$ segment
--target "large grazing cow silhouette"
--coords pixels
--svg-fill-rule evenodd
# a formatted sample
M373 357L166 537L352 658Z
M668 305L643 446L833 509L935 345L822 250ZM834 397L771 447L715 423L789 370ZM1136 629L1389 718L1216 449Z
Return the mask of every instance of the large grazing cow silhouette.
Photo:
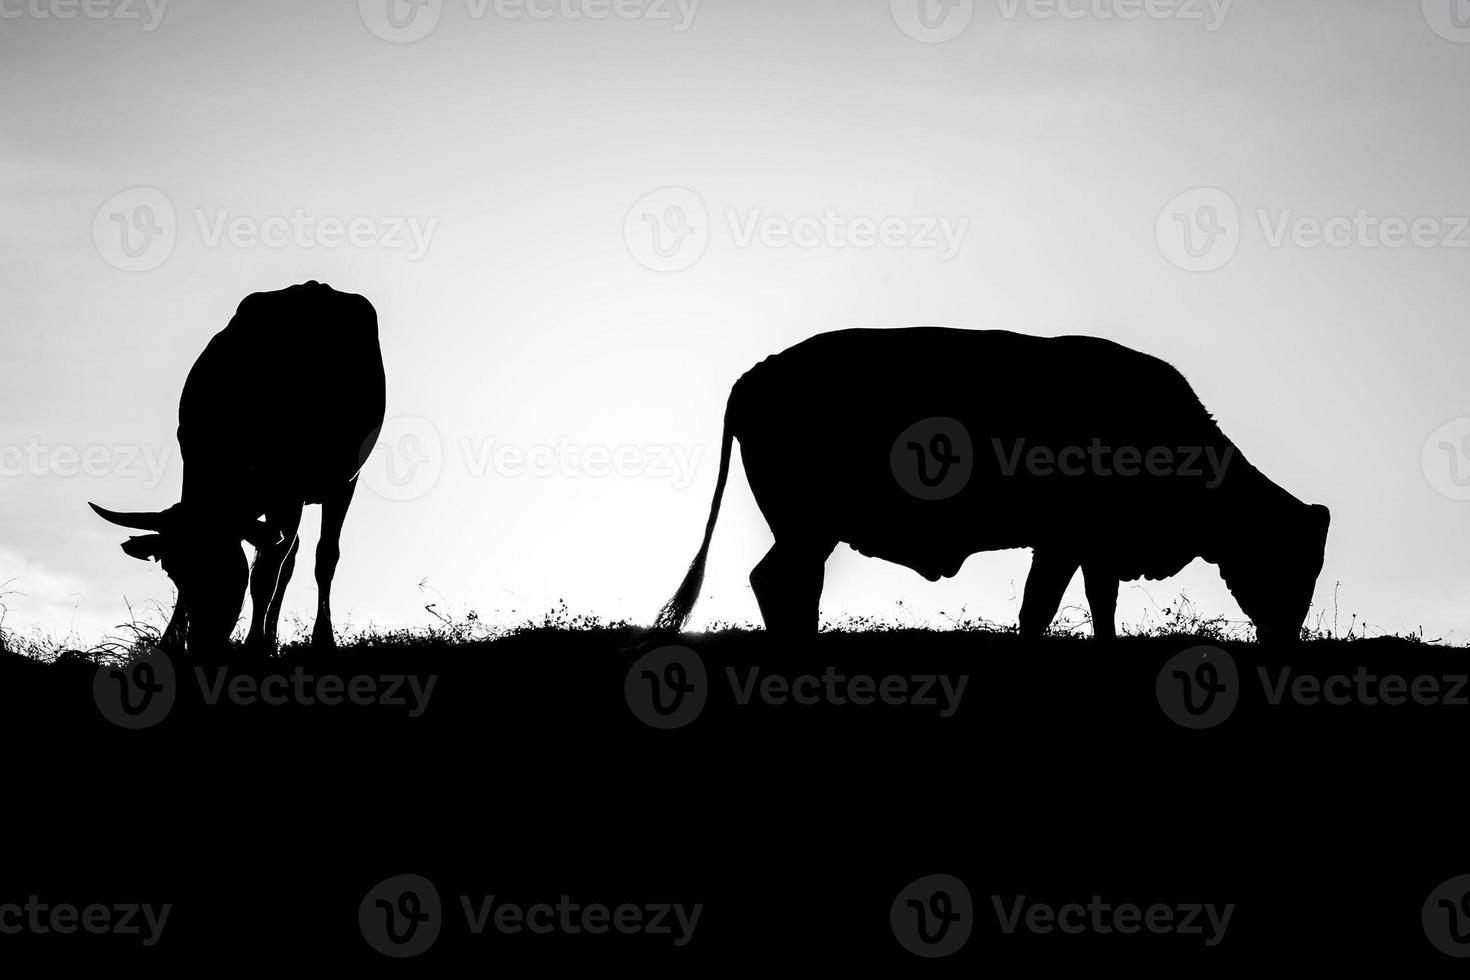
M698 594L729 468L732 439L739 439L747 478L776 543L749 576L766 626L770 630L815 631L826 560L838 542L914 569L930 580L951 576L977 551L1030 547L1034 554L1020 613L1021 634L1039 637L1054 619L1067 584L1081 567L1096 637L1112 638L1119 581L1173 576L1197 556L1214 563L1263 642L1298 638L1323 561L1330 512L1297 500L1250 465L1217 426L1181 374L1165 362L1102 339L1083 337L1036 338L1011 332L924 328L848 331L821 334L761 362L735 383L727 404L719 476L702 544L679 590L659 614L657 627L676 631L686 622Z
M115 524L153 533L131 538L121 547L134 558L159 560L178 588L178 602L162 642L166 647L223 648L240 616L248 576L252 610L246 648L263 654L275 650L281 604L299 546L298 528L304 504L322 505L321 533L316 554L318 609L312 637L314 647L334 646L329 593L340 553L339 537L361 467L372 450L385 416L385 381L374 309L367 299L312 282L246 297L228 325L211 340L190 371L180 400L178 438L184 463L182 500L160 513L118 513L93 505L98 514ZM254 565L247 570L242 540L258 549Z

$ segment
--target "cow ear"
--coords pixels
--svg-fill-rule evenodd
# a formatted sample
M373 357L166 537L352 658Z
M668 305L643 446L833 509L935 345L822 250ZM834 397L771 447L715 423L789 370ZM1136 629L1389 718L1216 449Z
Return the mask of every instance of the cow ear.
M131 537L121 545L122 550L130 556L142 560L160 560L163 555L163 536L159 534L148 535Z
M263 521L252 520L247 523L242 535L243 539L257 550L260 550L277 545L283 540L283 534Z

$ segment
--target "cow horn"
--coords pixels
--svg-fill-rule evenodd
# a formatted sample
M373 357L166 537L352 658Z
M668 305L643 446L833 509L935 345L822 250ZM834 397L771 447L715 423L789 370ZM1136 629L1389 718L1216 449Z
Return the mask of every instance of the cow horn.
M112 511L89 502L90 507L101 517L111 523L127 528L157 532L164 530L168 523L166 512L138 512L124 513Z

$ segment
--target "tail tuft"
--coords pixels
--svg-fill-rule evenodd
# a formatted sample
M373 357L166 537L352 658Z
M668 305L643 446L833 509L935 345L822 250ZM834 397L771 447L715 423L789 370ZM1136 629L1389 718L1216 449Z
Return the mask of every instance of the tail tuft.
M704 578L704 573L708 552L708 540L705 546L701 547L691 564L680 586L674 595L661 609L654 624L654 630L669 632L679 632L689 618L698 599L698 594Z

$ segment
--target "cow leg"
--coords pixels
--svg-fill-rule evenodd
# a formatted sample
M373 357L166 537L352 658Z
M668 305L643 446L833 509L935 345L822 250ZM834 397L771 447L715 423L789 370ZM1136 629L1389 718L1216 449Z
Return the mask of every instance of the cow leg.
M1112 640L1116 638L1115 616L1119 583L1116 577L1093 566L1083 563L1083 571L1085 588L1093 625L1094 638L1100 640Z
M825 561L835 547L835 543L794 542L779 540L750 573L750 580L767 630L774 633L811 634L818 630L820 597L823 587Z
M281 510L267 510L267 523L280 530L283 536L279 543L262 549L257 553L250 575L251 620L246 640L246 649L252 653L269 656L276 650L274 632L267 629L268 612L278 593L284 591L284 584L280 581L282 568L297 536L302 507L300 502Z
M277 644L279 619L287 587L293 574L300 541L299 533L292 538L289 549L282 564L275 593L268 607L265 626L267 638L273 647Z
M331 586L340 556L340 535L356 486L356 477L335 495L328 497L322 504L321 534L316 553L315 577L318 588L318 608L312 636L312 647L320 649L335 648L335 637L331 620L330 599Z
M1019 634L1029 639L1040 638L1055 618L1065 590L1080 566L1080 560L1065 553L1041 548L1033 550L1033 562L1025 585L1019 619Z

